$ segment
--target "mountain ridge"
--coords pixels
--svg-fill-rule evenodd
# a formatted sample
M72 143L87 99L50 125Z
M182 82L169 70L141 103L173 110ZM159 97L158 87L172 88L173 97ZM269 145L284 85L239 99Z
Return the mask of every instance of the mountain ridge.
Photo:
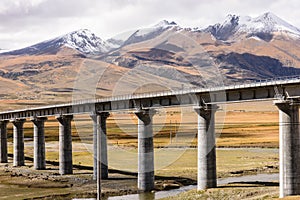
M178 90L182 88L207 87L223 84L230 84L282 76L296 75L300 74L300 39L294 35L297 28L291 33L284 29L278 36L277 32L269 33L277 28L274 23L284 25L288 30L293 28L269 14L254 18L242 19L238 16L232 15L227 17L227 23L222 24L231 31L224 31L226 39L222 40L217 38L207 30L199 29L183 28L174 22L165 20L148 27L131 31L112 40L103 40L90 31L85 29L78 30L11 53L1 54L0 59L0 82L1 86L0 95L3 99L17 99L29 101L33 100L48 104L71 101L76 90L81 98L99 98L123 94L132 94L143 92L167 90ZM245 21L252 25L258 23L263 27L267 27L265 32L257 31L246 33L240 33L241 25ZM79 75L83 81L78 83ZM261 22L266 18L266 23ZM272 17L273 21L267 17ZM75 87L76 83L79 87Z
M123 46L141 42L147 40L153 39L166 31L178 31L187 30L190 32L205 32L211 34L216 40L225 41L234 41L245 33L247 38L252 37L269 42L273 39L275 33L284 33L297 39L300 39L300 29L299 29L278 17L272 13L268 12L254 18L248 16L228 15L224 21L224 22L215 24L202 29L196 28L181 28L176 22L172 21L163 20L154 25L148 27L135 30L115 36L106 40L104 40L97 36L88 29L82 29L65 34L65 35L41 42L28 47L16 50L0 53L0 55L15 55L54 54L60 51L63 46L73 49L84 55L94 55L106 53L112 50L120 48Z

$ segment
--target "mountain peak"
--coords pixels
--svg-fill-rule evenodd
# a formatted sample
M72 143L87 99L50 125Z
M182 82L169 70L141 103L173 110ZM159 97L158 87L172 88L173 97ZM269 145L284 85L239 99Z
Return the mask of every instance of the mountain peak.
M80 33L86 34L86 33L90 34L88 33L92 33L89 29L84 28L80 29L73 31L69 33L66 34Z
M271 32L278 32L283 31L298 35L300 34L300 30L287 22L280 18L274 14L270 12L268 12L258 17L253 19L253 22L260 23L268 30Z
M256 18L253 18L252 21L258 23L263 23L266 27L270 28L274 28L274 26L278 25L282 25L287 27L291 25L274 14L270 12L266 12L268 13L265 13L261 15Z
M233 14L228 14L226 17L225 22L236 21L234 20L239 20L240 16Z
M267 21L280 22L284 20L281 19L276 15L271 12L267 12L263 14L256 18L255 18L256 20Z
M80 37L85 37L96 38L100 38L94 34L91 30L87 29L79 29L75 31L73 31L62 36L60 37L64 37L64 38L76 35Z
M248 16L241 16L229 14L221 25L220 23L211 26L204 30L210 32L218 39L223 40L227 40L233 36L237 36L240 34L246 34L250 36L264 37L260 39L269 41L273 37L272 35L277 32L283 32L295 36L300 37L300 30L290 24L277 16L271 12L267 12L262 15L255 18L252 18Z
M109 51L110 48L108 44L103 40L87 29L79 29L79 30L69 33L62 37L66 46L73 48L81 52L86 54L90 54L101 53Z
M124 44L129 45L127 44L137 43L143 41L149 40L154 38L166 31L171 30L177 30L181 28L174 22L175 21L170 22L166 20L163 20L153 26L148 27L139 29L134 32L128 37L126 41L124 41Z
M173 26L177 26L177 23L173 22L175 21L170 22L167 20L163 20L161 21L154 26L155 27L166 27Z
M23 49L15 50L5 54L18 55L27 54L31 55L36 54L55 54L60 51L61 48L65 46L66 47L77 50L81 53L94 55L96 54L108 52L109 50L113 48L110 44L103 40L87 29L79 29L79 30L68 33L59 37L42 42Z

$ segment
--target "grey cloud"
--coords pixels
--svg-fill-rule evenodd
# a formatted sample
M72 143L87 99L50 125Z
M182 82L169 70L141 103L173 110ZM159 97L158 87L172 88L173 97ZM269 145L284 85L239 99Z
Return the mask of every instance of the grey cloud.
M82 1L78 0L67 1L63 0L45 0L38 4L33 4L28 0L20 1L20 3L16 4L11 3L6 10L0 12L2 16L7 16L12 18L12 21L14 18L25 17L57 17L74 16L89 12L89 8L93 8L93 5L98 2L95 0L86 0Z
M297 0L292 0L288 2L281 0L246 0L242 1L234 0L164 0L112 0L108 1L104 0L14 0L2 0L0 3L0 47L5 48L10 44L14 44L10 48L32 44L45 39L49 39L76 29L83 28L89 28L101 37L110 37L120 32L145 26L155 23L163 19L174 20L183 26L198 27L202 27L222 21L227 14L249 15L258 16L264 12L271 11L296 26L300 27L300 22L298 22L300 5Z

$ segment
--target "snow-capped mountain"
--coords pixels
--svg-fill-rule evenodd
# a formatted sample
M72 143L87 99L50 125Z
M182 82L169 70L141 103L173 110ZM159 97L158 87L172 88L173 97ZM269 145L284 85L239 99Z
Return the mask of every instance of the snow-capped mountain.
M228 15L226 19L223 23L219 23L208 27L203 31L210 32L216 39L223 40L227 40L233 37L233 36L237 36L245 33L248 37L255 36L261 39L268 41L272 39L274 33L285 33L291 36L300 37L300 30L287 22L278 17L272 13L268 12L258 17L254 18L247 16Z
M104 40L97 36L89 30L85 29L78 30L56 38L36 44L32 46L17 50L2 53L2 55L27 55L50 54L55 54L65 47L76 50L78 52L84 55L97 55L108 52L114 49L117 49L130 44L137 43L152 39L157 37L166 31L182 31L185 33L190 33L196 37L201 37L202 32L210 33L215 39L219 40L235 42L240 38L249 38L253 37L260 40L269 41L273 39L275 34L284 34L289 37L300 38L300 30L292 25L286 22L270 12L269 12L255 18L232 15L228 15L224 22L213 25L205 29L189 28L182 28L174 22L171 22L164 20L152 26L122 33L108 40Z
M73 48L83 53L87 54L91 54L107 52L112 48L108 43L97 36L89 30L85 29L77 31L76 31L63 36L64 43L65 46Z
M83 54L88 55L103 53L107 52L113 48L114 46L97 36L89 30L85 29L81 29L56 38L39 43L32 46L17 50L7 52L4 54L17 55L21 55L26 54L30 55L41 54L54 54L58 52L62 47L68 47L76 50Z
M181 29L174 21L170 22L166 20L163 20L158 23L154 25L149 27L143 28L133 31L129 31L118 35L108 40L110 42L117 45L121 46L140 42L152 39L158 36L167 30L173 29L177 30Z
M120 84L120 80L124 81L123 91L136 91L140 83L137 78L143 78L146 82L154 80L169 88L182 88L183 84L201 87L219 80L215 79L209 81L212 73L216 72L222 75L226 84L286 76L300 75L300 30L271 13L266 13L256 18L229 15L223 23L210 26L206 29L196 28L182 28L174 22L162 21L155 25L130 31L116 36L108 40L103 40L86 29L72 32L65 35L18 50L0 54L0 82L2 86L3 94L8 94L14 96L19 93L21 98L32 99L32 94L36 94L36 99L46 99L45 104L52 100L66 102L66 95L72 98L73 87L78 73L79 62L88 64L80 66L87 70L84 85L88 88L91 77L95 77L95 67L99 67L99 73L105 71L97 88L97 96L103 97L112 95L116 85ZM134 74L132 78L123 78L128 74ZM182 36L192 39L186 42ZM159 89L155 86L148 91ZM169 35L165 33L177 33ZM18 55L16 56L4 56L6 55ZM213 67L209 71L207 67Z

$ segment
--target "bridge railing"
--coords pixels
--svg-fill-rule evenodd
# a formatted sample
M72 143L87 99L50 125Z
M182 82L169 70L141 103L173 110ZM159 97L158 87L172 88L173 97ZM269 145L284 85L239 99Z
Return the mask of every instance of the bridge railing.
M187 94L191 94L207 92L220 91L224 91L232 89L238 89L255 87L259 87L272 85L276 85L292 83L300 82L300 75L293 76L277 77L273 78L265 79L249 81L242 83L237 83L230 85L219 86L215 87L207 88L192 87L187 89L174 90L151 92L139 94L128 94L102 98L97 99L93 99L75 100L71 102L63 104L55 105L43 106L44 108L59 107L63 107L86 104L92 104L104 102L123 101L132 99L149 98L165 96L174 96ZM29 108L23 109L19 111L27 110L42 109L43 107L33 107Z
M116 100L126 100L130 99L147 98L163 96L180 95L193 93L202 92L220 91L232 88L234 89L243 88L254 87L263 86L274 85L290 83L295 82L299 82L300 80L300 75L295 76L277 77L267 79L255 80L244 83L236 83L232 85L227 85L210 88L203 88L193 87L188 89L182 90L178 90L170 91L172 90L165 91L151 92L140 94L135 94L116 96L109 98L111 99L112 98Z
M300 80L300 75L294 75L296 76L274 77L276 78L263 79L259 80L247 81L243 83L238 82L231 85L227 85L208 88L190 87L192 88L181 90L183 89L177 90L170 90L153 92L149 92L138 94L131 94L119 95L97 99L90 99L74 101L69 104L76 105L91 103L98 103L110 101L119 101L132 99L149 98L164 96L180 95L204 92L220 91L230 89L234 89L255 87L259 87L263 86L283 84L295 82L299 82Z

